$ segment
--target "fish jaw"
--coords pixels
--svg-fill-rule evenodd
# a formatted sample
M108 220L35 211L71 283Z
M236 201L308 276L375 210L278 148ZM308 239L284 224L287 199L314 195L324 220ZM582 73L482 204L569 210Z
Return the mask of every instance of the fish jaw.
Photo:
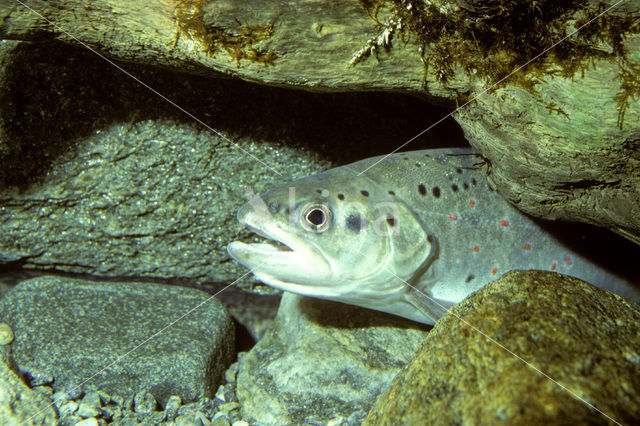
M318 288L313 285L319 281L332 282L332 271L330 263L314 245L293 233L286 231L286 226L276 221L263 209L258 206L248 204L237 213L239 222L258 235L265 238L265 242L257 243L246 243L238 241L234 241L227 246L227 252L231 257L246 267L263 282L284 291L290 291L316 297L327 295L327 289Z

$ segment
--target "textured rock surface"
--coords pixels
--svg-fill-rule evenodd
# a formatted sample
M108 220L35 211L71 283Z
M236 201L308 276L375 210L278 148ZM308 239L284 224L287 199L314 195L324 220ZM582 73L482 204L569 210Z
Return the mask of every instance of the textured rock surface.
M363 417L377 397L410 358L426 334L426 327L409 321L361 308L285 293L276 320L274 330L261 339L251 351L240 358L237 389L243 417L264 424L304 424L319 422L323 424L332 419L349 418L354 421Z
M87 9L82 1L30 2L31 6L55 25L14 2L0 9L0 32L5 38L30 39L54 38L78 44L78 40L121 59L164 65L209 75L219 72L275 85L323 90L381 90L417 93L465 105L456 115L470 141L494 165L493 181L501 193L528 213L547 218L560 218L595 223L640 242L640 178L637 174L640 133L640 93L636 76L640 71L640 27L637 2L544 2L518 6L518 2L492 1L444 1L423 3L406 0L338 1L309 0L290 4L255 0L238 5L231 1L127 2L126 6L112 0L100 0ZM348 66L357 57L363 59L354 66ZM90 23L80 27L78 21Z
M179 287L144 283L105 283L74 280L52 277L42 277L22 282L0 300L0 319L12 326L16 338L12 346L12 356L18 368L31 376L31 385L50 384L55 391L65 391L79 386L83 388L96 388L112 394L128 395L148 390L162 405L170 395L179 395L183 401L188 402L203 396L211 396L233 357L233 324L220 303L201 291ZM203 305L181 319L184 314L206 301Z
M380 64L373 60L349 69L349 64L354 54L376 35L374 23L366 11L357 1L347 0L332 1L308 0L292 3L255 0L241 2L188 0L175 2L135 0L123 4L113 0L93 1L89 9L82 0L64 0L55 2L35 1L28 5L58 26L50 25L35 13L15 3L0 9L0 34L7 38L32 39L35 32L39 38L53 38L77 44L78 40L118 58L173 67L209 74L219 72L272 84L334 89L359 87L365 89L394 87L420 89L423 73L417 46L398 44L397 53L385 55L382 48L380 53L388 59ZM252 54L251 49L276 56L272 62L254 61L242 57L245 53ZM232 46L225 49L225 39L246 46L236 49ZM68 12L83 9L82 14ZM80 27L78 20L88 24Z
M0 423L7 425L11 424L28 426L35 425L56 425L58 418L54 409L47 398L29 389L13 370L3 361L0 361Z
M365 424L565 424L610 424L606 417L590 408L571 394L490 340L494 340L618 422L629 424L636 422L640 413L640 308L610 293L573 278L547 272L530 271L509 273L473 295L452 310L436 324L413 360L378 400L366 419Z
M556 77L537 85L535 94L516 87L508 87L478 97L472 108L463 108L455 115L471 145L485 156L491 165L489 179L502 195L524 211L538 217L593 223L613 230L640 244L640 132L640 105L632 99L622 127L618 125L618 104L615 98L621 89L616 85L607 83L618 80L620 71L617 64L600 61L595 69L585 73L582 79ZM640 36L630 46L633 60L640 65ZM550 105L559 105L565 115L550 109Z
M28 268L51 269L104 276L169 278L202 282L234 280L246 270L228 259L224 247L229 241L249 235L245 230L239 235L235 212L245 201L245 187L259 193L266 189L326 168L332 163L344 163L393 150L399 138L408 139L424 127L425 115L443 116L415 98L380 94L345 94L323 95L257 86L236 81L207 79L126 64L128 70L198 117L229 135L239 146L279 172L275 172L206 129L89 52L58 43L37 44L0 42L6 53L0 75L0 127L4 133L0 147L0 263ZM464 144L460 128L450 119L448 124L420 140L424 143Z

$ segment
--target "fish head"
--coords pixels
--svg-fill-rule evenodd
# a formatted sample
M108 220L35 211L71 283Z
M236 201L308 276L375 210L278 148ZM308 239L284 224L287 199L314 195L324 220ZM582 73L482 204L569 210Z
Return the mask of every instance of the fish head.
M267 241L260 243L233 242L227 248L229 255L248 268L264 283L279 289L307 296L329 299L385 311L393 299L399 299L406 290L406 283L416 275L435 250L432 238L424 226L405 204L391 195L389 191L365 176L356 177L353 171L343 167L296 181L253 198L238 211L238 221Z

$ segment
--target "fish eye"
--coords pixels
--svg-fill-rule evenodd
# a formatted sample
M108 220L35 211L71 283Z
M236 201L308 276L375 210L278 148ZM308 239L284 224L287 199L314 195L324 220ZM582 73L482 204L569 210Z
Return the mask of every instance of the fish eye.
M307 230L318 233L323 232L328 228L331 223L332 217L332 213L330 209L327 205L320 203L311 203L302 210L302 221L303 227Z

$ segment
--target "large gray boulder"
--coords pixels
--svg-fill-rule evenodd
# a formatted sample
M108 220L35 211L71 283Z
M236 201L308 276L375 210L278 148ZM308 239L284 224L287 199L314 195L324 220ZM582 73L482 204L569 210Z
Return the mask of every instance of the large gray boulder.
M41 277L22 282L0 300L0 319L12 327L15 337L12 347L12 358L19 370L28 375L32 386L47 384L57 391L73 391L80 389L98 389L112 395L128 396L137 393L149 392L163 405L171 395L179 395L182 401L188 402L204 397L212 397L224 372L234 358L234 327L221 303L199 290L156 284L82 281L56 277Z

